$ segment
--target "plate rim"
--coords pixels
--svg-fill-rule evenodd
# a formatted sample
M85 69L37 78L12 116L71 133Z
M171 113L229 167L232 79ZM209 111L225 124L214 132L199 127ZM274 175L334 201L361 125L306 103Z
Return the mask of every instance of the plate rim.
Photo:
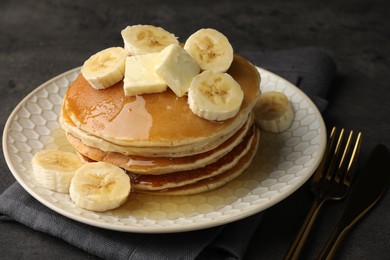
M327 136L327 130L322 115L312 100L299 88L284 78L272 72L257 66L255 66L259 73L267 73L278 79L283 80L290 87L300 94L314 111L321 130L323 130L323 134L320 141L316 159L310 167L306 171L310 172L303 178L299 182L295 183L294 187L261 207L255 207L231 216L223 216L217 220L197 223L189 225L183 224L181 225L177 224L173 226L154 226L148 227L144 226L120 225L115 225L111 223L103 222L98 222L84 216L78 216L66 210L55 204L47 202L35 191L27 185L21 177L20 174L14 166L13 162L10 156L7 138L12 122L18 112L29 99L42 89L53 82L72 73L80 70L81 66L79 66L64 72L52 78L41 84L23 98L15 107L10 114L4 126L2 141L3 153L6 163L12 174L17 181L31 196L50 209L66 217L78 222L101 228L123 232L142 233L172 233L199 230L226 224L254 215L267 209L287 198L302 186L311 176L318 166L325 151Z

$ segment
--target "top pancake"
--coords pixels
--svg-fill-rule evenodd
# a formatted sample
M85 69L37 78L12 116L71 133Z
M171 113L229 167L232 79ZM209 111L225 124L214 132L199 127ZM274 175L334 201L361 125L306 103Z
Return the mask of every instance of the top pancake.
M165 147L193 144L207 140L211 141L227 135L246 121L260 94L259 86L260 82L259 73L253 65L240 56L236 56L228 72L240 85L244 92L244 99L238 114L233 118L219 122L206 120L197 116L189 109L186 96L179 98L170 90L161 93L147 94L135 96L124 96L123 81L105 90L97 90L91 87L81 74L68 89L64 99L65 109L71 119L77 127L86 132L117 144L144 147L152 146Z

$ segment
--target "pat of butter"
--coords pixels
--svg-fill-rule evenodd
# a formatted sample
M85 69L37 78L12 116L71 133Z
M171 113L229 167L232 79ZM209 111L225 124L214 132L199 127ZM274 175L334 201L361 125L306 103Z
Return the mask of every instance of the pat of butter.
M194 59L181 47L177 44L172 44L164 48L161 52L161 63L157 64L155 70L157 75L164 80L170 89L179 97L183 96L188 90L192 80L200 72L200 68Z
M149 53L140 55L130 56L126 58L125 74L124 79L124 91L126 96L137 95L149 93L157 93L165 91L167 89L167 85L163 79L158 76L155 72L155 65L161 63L160 53Z

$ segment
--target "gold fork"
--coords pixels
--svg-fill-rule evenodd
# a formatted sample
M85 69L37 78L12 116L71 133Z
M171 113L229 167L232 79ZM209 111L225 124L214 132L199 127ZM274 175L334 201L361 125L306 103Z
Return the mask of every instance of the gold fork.
M351 185L352 179L351 173L356 163L361 143L361 134L359 131L353 143L352 139L354 135L353 131L350 132L346 141L344 141L344 129L338 132L334 126L331 131L329 139L325 153L319 166L313 176L311 183L311 191L315 194L315 198L311 207L300 229L284 259L298 259L301 253L310 232L321 208L326 201L335 200L340 200L346 197L347 194Z

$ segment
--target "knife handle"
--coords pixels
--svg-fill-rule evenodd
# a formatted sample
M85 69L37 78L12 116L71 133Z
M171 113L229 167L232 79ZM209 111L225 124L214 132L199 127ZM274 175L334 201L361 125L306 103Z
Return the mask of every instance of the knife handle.
M313 203L304 221L289 250L286 255L285 254L284 260L292 260L299 259L299 258L308 236L317 218L319 212L323 205L325 201L324 199L320 199L316 198L313 202Z
M326 244L322 250L317 260L328 260L333 259L333 256L336 251L340 245L346 235L350 229L349 227L346 227L342 225L337 225Z

